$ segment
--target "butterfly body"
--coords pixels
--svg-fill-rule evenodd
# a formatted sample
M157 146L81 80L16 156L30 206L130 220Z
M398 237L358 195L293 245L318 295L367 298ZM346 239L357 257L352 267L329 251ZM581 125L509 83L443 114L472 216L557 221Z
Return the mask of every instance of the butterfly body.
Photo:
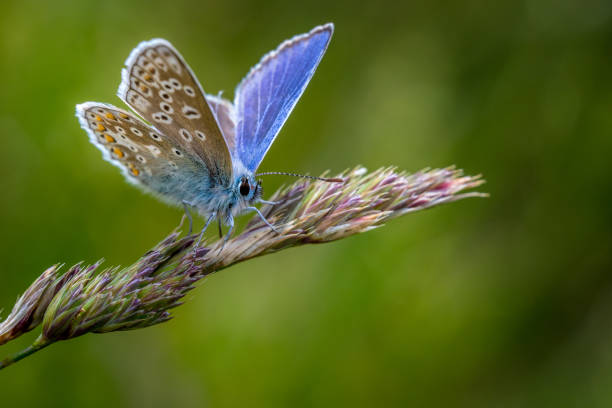
M218 96L207 95L183 58L170 43L160 38L141 43L132 52L126 61L117 95L134 110L136 114L105 104L90 102L78 105L76 114L82 127L86 130L92 143L101 150L105 159L120 168L127 180L170 204L192 208L206 219L206 227L216 217L232 230L235 217L247 211L254 211L264 218L254 204L263 202L261 182L256 180L255 172L312 76L326 49L333 31L333 24L326 24L284 42L275 50L267 54L249 73L237 87L234 104Z

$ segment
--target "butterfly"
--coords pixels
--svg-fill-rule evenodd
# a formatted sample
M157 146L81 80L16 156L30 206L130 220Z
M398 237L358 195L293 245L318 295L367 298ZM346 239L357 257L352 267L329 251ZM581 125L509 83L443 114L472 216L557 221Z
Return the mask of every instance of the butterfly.
M206 221L199 238L215 218L229 228L224 240L229 238L234 227L234 216L250 211L255 212L272 230L277 231L265 218L255 204L276 204L262 199L263 187L257 175L293 173L255 173L258 167L308 84L324 54L332 37L334 26L328 23L285 41L263 57L237 86L233 103L221 97L206 94L192 71L178 51L165 39L155 39L140 43L126 60L118 95L135 113L105 104L90 101L76 106L76 116L92 142L102 153L104 158L121 170L127 181L173 205L183 206L189 219L191 232L192 221L189 209L195 209ZM332 182L342 180L303 176Z

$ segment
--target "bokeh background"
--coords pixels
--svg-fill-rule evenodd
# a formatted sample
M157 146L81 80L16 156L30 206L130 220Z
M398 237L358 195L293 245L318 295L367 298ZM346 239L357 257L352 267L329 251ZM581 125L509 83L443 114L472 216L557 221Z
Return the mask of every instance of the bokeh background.
M5 317L16 297L51 263L106 260L108 264L129 264L177 225L182 211L167 207L125 183L116 168L103 161L74 118L74 104L90 100L121 104L115 95L124 59L142 39L166 37L183 53L208 92L233 96L233 88L260 56L287 38L330 20L336 23L336 33L315 77L263 163L262 169L317 173L362 164L371 169L392 164L409 171L455 164L470 174L483 173L490 199L471 199L402 218L378 230L332 244L299 248L243 263L210 278L175 311L176 319L156 327L125 333L87 336L53 346L0 373L0 406L251 407L300 406L608 407L612 402L612 153L612 2L605 0L370 2L338 1L64 1L4 0L0 17L0 229L0 306ZM37 332L0 347L2 356L26 347ZM264 182L268 194L288 179L268 176Z

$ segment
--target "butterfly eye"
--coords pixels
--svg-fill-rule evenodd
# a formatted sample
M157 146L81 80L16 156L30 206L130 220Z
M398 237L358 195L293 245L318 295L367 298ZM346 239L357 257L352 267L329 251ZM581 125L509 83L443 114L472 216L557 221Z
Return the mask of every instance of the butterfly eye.
M246 196L249 194L250 190L249 184L247 180L246 179L242 179L240 186L239 191L242 196Z

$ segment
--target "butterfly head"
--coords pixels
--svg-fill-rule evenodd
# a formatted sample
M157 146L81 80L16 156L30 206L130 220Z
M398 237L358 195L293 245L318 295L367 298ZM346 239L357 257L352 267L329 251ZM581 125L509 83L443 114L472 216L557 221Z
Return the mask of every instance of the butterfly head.
M245 204L250 204L260 199L263 193L263 188L260 180L255 180L254 176L250 175L245 175L238 178L235 183L235 190L238 196L242 199Z

